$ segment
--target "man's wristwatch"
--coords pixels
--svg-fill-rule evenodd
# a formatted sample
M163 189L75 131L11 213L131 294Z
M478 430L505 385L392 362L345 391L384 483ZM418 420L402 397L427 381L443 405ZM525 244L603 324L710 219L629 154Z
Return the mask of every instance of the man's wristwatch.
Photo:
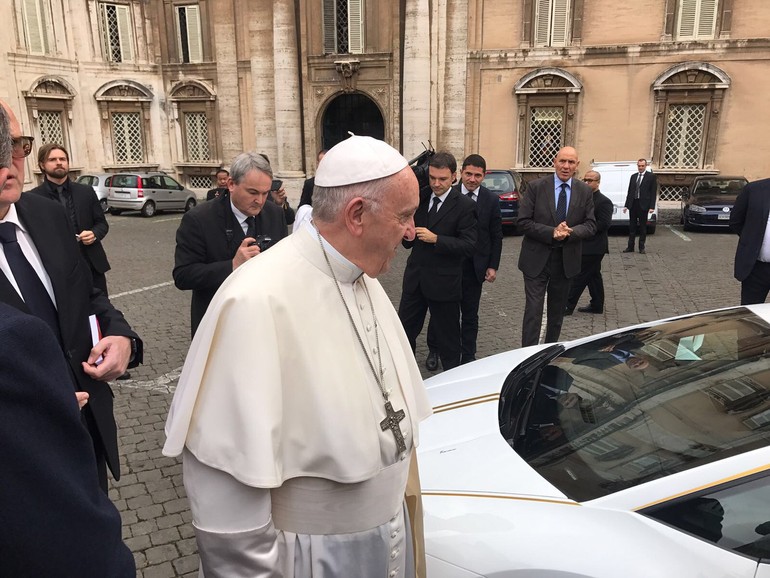
M137 342L135 338L131 337L129 337L131 344L131 355L129 360L129 364L133 362L136 358L138 350Z

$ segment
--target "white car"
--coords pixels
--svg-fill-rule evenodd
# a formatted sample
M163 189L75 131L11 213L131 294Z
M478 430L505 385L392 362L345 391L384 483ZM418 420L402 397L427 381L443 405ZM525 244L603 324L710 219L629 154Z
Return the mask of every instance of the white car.
M421 426L419 455L424 507L428 576L441 578L498 577L533 578L652 578L770 578L770 304L719 310L640 325L566 343L534 346L493 356L433 377L426 382L435 414Z

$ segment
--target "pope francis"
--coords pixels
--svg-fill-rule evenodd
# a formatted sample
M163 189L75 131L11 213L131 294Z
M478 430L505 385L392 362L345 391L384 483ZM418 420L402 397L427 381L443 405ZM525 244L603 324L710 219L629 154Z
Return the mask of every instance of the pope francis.
M190 501L203 576L212 577L321 577L390 578L415 576L421 567L419 490L411 498L407 488L416 478L412 454L418 442L418 424L431 413L420 374L396 312L376 277L387 270L402 240L415 238L413 215L418 205L418 182L404 157L384 142L368 137L352 136L330 150L319 164L315 179L313 217L298 232L234 271L217 292L192 342L167 421L164 455L183 455L184 484Z

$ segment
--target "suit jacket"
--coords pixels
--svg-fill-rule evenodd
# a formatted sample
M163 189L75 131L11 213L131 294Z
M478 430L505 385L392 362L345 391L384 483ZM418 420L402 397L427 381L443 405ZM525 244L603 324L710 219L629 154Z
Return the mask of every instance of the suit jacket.
M207 191L206 200L209 201L217 198L221 196L227 196L229 193L229 189L226 187L218 187Z
M312 206L312 197L314 189L314 177L305 180L302 190L300 201L298 206L302 206L307 204Z
M478 196L476 200L477 226L478 236L474 253L472 258L475 274L479 283L484 283L487 268L499 270L502 248L502 238L503 240L501 213L499 203L499 197L484 186L480 186L475 192ZM454 188L462 195L462 185L458 183Z
M72 196L75 212L76 221L79 229L76 233L86 230L91 230L97 238L90 246L79 243L81 252L94 271L103 274L111 269L101 242L110 229L103 211L93 187L75 182L70 180L68 186ZM29 191L31 193L41 195L59 203L58 195L47 179L43 184Z
M736 250L734 268L734 277L740 281L744 281L749 275L759 257L770 212L770 179L765 179L748 183L739 194L730 214L730 229L740 236Z
M406 265L403 281L403 291L410 293L420 291L427 299L441 302L460 301L462 296L462 266L464 259L473 257L478 235L475 203L460 193L454 188L449 191L441 205L433 223L428 228L428 212L432 191L425 187L420 193L420 203L414 217L415 227L426 227L439 236L436 244L422 242L417 239L402 242L403 246L412 250Z
M647 211L655 206L657 198L657 179L655 174L651 171L646 171L640 185L640 196L639 200L640 208ZM638 171L630 177L625 206L627 209L631 209L636 195L636 184L638 176Z
M176 234L175 265L172 273L176 287L182 290L192 290L191 313L191 329L193 336L212 298L220 286L232 271L232 260L245 236L241 226L232 211L229 194L199 205L185 213ZM283 209L274 203L266 200L261 211L262 234L271 237L274 243L287 236L288 232Z
M0 413L0 521L0 575L19 577L60 576L134 578L135 568L133 556L121 539L121 516L98 484L92 442L82 424L65 359L51 329L39 318L25 314L6 304L0 303Z
M599 191L595 191L593 195L594 210L596 223L596 234L582 242L582 255L600 255L608 253L608 230L612 222L613 208L613 202Z
M97 315L103 336L126 336L136 339L137 352L129 367L134 367L142 362L143 346L142 342L126 321L121 312L115 308L101 291L93 286L91 273L81 255L69 219L61 203L25 192L15 204L20 220L28 231L53 286L64 353L69 365L76 389L90 393L89 402L84 411L92 413L98 432L92 432L95 438L100 438L104 446L108 466L117 480L120 476L116 425L113 413L113 393L107 383L94 380L82 370L81 363L87 360L92 346L89 315ZM28 314L29 312L24 302L4 275L0 275L0 302L6 303Z
M518 263L519 268L527 277L536 277L542 272L548 261L552 247L562 245L565 276L569 278L580 272L581 266L582 245L581 241L594 235L596 230L592 191L586 184L573 177L570 200L567 213L567 224L574 230L565 242L559 243L553 239L553 230L560 223L556 223L556 207L553 175L548 175L530 183L520 203L517 227L524 236Z

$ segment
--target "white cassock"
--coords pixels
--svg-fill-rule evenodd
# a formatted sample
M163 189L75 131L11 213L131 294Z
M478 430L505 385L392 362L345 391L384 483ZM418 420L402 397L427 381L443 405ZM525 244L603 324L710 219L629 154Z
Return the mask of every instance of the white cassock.
M324 241L327 253L368 355L378 369L378 339L384 379L394 410L404 409L406 416L400 423L408 451L399 454L393 432L380 426L386 415L383 397L331 276L314 227L307 223L295 234L238 268L223 284L211 304L192 342L166 424L165 456L184 455L184 483L190 501L203 574L208 578L271 577L407 577L413 575L412 545L404 498L410 456L418 441L417 424L431 413L422 379L397 314L379 282L368 277Z

